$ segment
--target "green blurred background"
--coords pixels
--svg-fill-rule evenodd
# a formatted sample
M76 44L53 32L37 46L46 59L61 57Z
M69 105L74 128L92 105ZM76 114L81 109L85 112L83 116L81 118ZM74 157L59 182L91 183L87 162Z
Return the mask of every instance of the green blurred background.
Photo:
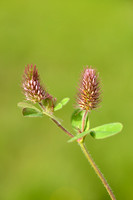
M101 106L98 110L92 112L90 117L91 127L107 123L121 121L124 126L123 132L113 137L103 140L95 140L88 135L86 143L94 159L112 187L117 199L126 200L124 199L133 200L133 133L132 129L133 91L132 87L133 81L133 2L126 0L101 1L95 0L70 0L66 1L58 0L53 0L49 1L43 0L34 1L0 0L0 49L1 75L0 82L1 106L0 110L1 114L0 149L0 200L110 200L109 196L82 153L77 143L67 144L68 137L46 117L42 118L24 118L21 113L21 109L17 108L17 103L25 99L20 88L22 75L25 65L29 63L37 64L43 82L51 94L60 100L64 97L70 97L71 101L62 110L58 111L57 116L63 119L63 124L71 131L70 119L74 104L76 91L80 74L84 66L91 65L99 71L102 82L103 98Z

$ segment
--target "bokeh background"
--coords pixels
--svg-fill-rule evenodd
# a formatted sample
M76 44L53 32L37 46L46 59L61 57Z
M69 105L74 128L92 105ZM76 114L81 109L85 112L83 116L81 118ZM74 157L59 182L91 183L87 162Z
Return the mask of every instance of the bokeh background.
M86 140L86 144L94 159L110 184L117 198L123 200L127 199L129 200L133 199L133 121L132 117L133 105L133 2L128 0L115 0L110 1L86 0L70 0L66 1L58 0L52 0L48 1L44 0L33 1L1 0L0 5L0 96L1 103L0 118L0 200L108 200L110 199L105 189L82 153L79 147L76 143L67 144L68 137L46 117L42 118L24 118L21 113L21 109L17 108L17 103L25 98L20 89L22 73L26 64L37 64L43 82L51 94L60 100L64 97L70 97L71 101L61 110L56 113L58 117L63 119L63 123L71 132L70 117L74 109L75 97L78 82L83 66L91 65L99 71L102 82L102 90L103 90L101 107L90 114L91 127L107 123L121 121L125 127L119 135L102 140L95 140L88 136Z

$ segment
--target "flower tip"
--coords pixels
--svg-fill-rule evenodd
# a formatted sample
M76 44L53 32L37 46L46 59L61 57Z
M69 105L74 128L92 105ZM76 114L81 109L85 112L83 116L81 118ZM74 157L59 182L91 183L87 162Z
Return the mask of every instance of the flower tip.
M29 100L35 103L35 102L39 102L46 98L47 94L47 93L44 89L42 85L41 86L40 81L38 71L36 67L36 66L35 64L33 68L33 64L29 65L25 66L24 74L23 75L22 86L25 97L26 95L26 100Z
M96 70L91 67L93 66L88 67L88 65L84 70L82 74L81 80L80 83L79 91L77 95L77 103L80 108L80 109L84 110L88 110L89 111L98 107L98 105L100 101L100 85L99 76Z

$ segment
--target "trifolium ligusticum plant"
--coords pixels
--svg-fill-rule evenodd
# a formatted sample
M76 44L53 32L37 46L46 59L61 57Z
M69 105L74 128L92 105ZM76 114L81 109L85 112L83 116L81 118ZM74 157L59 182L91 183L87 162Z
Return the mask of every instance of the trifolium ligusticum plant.
M87 66L82 73L77 94L76 101L76 108L72 115L71 119L71 123L75 133L71 133L65 128L64 128L60 121L59 121L55 115L55 112L63 108L63 106L67 104L70 98L65 98L58 103L56 99L50 94L42 84L36 66L31 65L27 65L24 72L22 82L22 89L25 96L25 101L18 103L18 106L22 108L22 112L23 116L28 117L42 117L46 115L60 128L71 138L67 142L77 142L81 148L84 154L105 187L111 199L114 200L116 199L109 185L101 172L93 160L87 149L85 145L85 141L87 134L96 139L103 139L109 137L118 133L122 130L122 124L118 122L114 123L105 124L94 128L90 128L89 123L89 116L92 110L98 107L101 100L101 87L100 82L99 75L96 70L91 67L90 68ZM38 107L39 104L39 109Z

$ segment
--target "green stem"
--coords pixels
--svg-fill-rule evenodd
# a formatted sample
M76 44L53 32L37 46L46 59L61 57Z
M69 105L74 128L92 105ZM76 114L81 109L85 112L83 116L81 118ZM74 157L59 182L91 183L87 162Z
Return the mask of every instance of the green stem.
M58 121L53 118L50 119L60 128L69 136L72 138L73 137L74 137L71 133L64 128Z
M93 160L91 156L87 150L84 143L84 139L82 137L81 139L77 141L81 148L84 154L91 165L98 176L101 180L104 186L109 194L109 195L112 200L116 200L116 199L109 185L101 172ZM64 128L56 119L49 115L49 116L54 123L66 133L68 133L66 134L72 138L73 137L74 137L71 133ZM85 121L88 111L87 110L84 114L82 121L82 132L84 131ZM42 103L39 103L39 104L43 110L45 112L46 112L45 109L45 108Z
M74 137L71 133L64 128L61 124L54 116L47 113L45 108L43 104L40 102L39 104L42 109L44 113L44 114L48 115L55 124L65 132L68 136L72 138L73 137Z
M84 132L85 121L88 111L86 110L83 116L82 121L82 132Z
M109 194L109 195L112 200L116 200L116 199L109 185L101 172L93 160L91 156L87 150L85 144L83 142L79 142L79 144L83 152L90 164L93 168L95 172L98 176L102 182L104 186Z

